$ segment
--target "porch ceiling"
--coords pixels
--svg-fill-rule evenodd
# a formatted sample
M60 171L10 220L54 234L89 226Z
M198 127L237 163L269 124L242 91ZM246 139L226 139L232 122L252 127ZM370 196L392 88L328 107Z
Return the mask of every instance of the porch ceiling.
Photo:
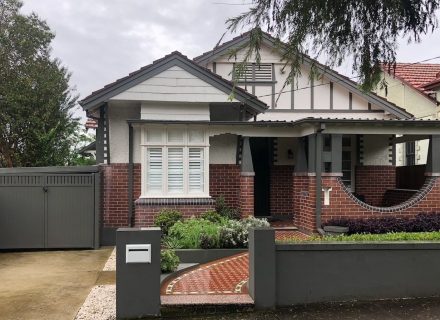
M299 120L290 122L284 121L185 121L155 120L126 120L130 125L137 126L146 124L153 125L188 125L209 128L210 135L214 135L226 133L237 134L245 136L266 137L301 137L320 132L324 134L368 134L411 135L423 136L434 135L440 135L440 120L375 120L352 119L330 119L306 118Z

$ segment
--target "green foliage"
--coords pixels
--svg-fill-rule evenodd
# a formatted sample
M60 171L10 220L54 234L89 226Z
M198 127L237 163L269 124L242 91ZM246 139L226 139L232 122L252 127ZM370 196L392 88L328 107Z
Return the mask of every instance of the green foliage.
M170 209L162 209L156 217L155 217L154 221L154 225L161 228L163 236L167 236L169 232L169 229L177 222L182 220L182 215L179 211Z
M164 248L173 249L182 249L182 246L179 239L172 237L167 236L162 238L162 245Z
M220 195L216 200L215 211L221 216L228 219L236 219L236 220L240 219L240 214L238 210L234 208L230 208L226 203L225 199L223 195Z
M169 236L178 240L180 244L181 248L187 249L196 248L200 248L201 240L202 235L213 238L215 243L213 247L218 247L219 239L219 231L220 225L204 219L198 218L191 218L186 220L176 222L169 230Z
M253 228L266 227L270 226L266 219L260 219L253 217L248 217L238 221L234 220L230 220L224 225L220 229L219 240L220 238L220 246L223 248L243 248L248 246L249 231Z
M50 45L54 35L45 21L41 20L37 15L33 13L26 15L19 13L23 2L16 0L0 0L0 147L0 167L67 165L72 158L78 138L79 122L72 114L77 98L72 95L69 85L70 74L66 68L62 66L60 61L50 57L51 49Z
M180 261L179 257L176 254L174 250L168 249L164 249L162 250L161 251L161 271L164 273L168 273L176 271Z
M278 45L284 49L283 54L285 61L291 64L293 68L288 81L291 82L299 73L304 54L313 54L312 58L323 56L327 57L327 64L331 66L340 66L347 57L352 57L353 63L353 70L358 74L360 82L365 90L371 90L380 80L380 63L388 63L392 69L396 59L397 41L399 37L420 43L422 35L435 30L438 26L436 15L440 4L438 0L428 0L412 1L408 0L396 1L368 0L360 1L342 0L338 1L326 0L310 0L306 1L292 0L255 0L248 11L228 20L228 29L234 32L244 27L253 29L250 35L250 42L247 47L244 62L249 61L250 57L256 56L258 64L260 59L259 51L261 47L263 36L261 29L265 29L270 33L275 35L277 39L288 39L285 46L279 41Z
M209 221L216 223L222 223L224 219L220 214L215 211L211 211L213 210L209 211L208 211L202 214L201 217L202 218Z
M397 233L373 234L359 234L345 235L331 236L327 236L322 239L324 241L354 241L358 242L367 241L440 241L440 232L395 232Z
M203 249L208 249L217 248L218 246L218 236L217 234L213 235L213 234L202 233L200 236L200 248Z

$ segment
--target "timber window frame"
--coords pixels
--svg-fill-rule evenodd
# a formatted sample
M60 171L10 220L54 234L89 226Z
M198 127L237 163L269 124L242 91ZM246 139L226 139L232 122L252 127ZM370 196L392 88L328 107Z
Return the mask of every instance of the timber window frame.
M185 126L178 127L172 126L149 126L143 128L141 142L141 198L204 198L209 197L209 138L204 129Z

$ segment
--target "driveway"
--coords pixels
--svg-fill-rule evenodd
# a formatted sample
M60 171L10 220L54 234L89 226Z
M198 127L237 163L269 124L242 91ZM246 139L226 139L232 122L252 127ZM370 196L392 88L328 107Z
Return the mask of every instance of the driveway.
M97 250L66 251L25 252L11 253L0 253L0 316L1 320L36 319L73 319L86 298L91 289L95 284L106 261L111 254L112 248L104 248Z

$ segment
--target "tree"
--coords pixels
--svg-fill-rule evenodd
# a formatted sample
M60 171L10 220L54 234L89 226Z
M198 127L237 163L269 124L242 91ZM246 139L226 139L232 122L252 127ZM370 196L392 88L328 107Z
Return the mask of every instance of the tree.
M265 29L279 39L287 39L284 54L284 60L292 65L290 79L299 73L302 54L313 54L314 59L321 55L327 56L327 63L330 67L339 66L350 55L353 60L353 69L357 74L362 87L366 90L370 90L376 86L380 80L381 69L379 64L384 63L392 68L396 61L397 40L401 37L406 38L410 41L420 42L422 35L433 31L439 26L435 15L439 7L439 0L318 0L253 0L251 8L246 12L227 21L229 31L235 31L239 28L251 26L252 30L250 37L251 41L247 47L247 57L254 55L259 59L258 53L262 39L262 29Z
M75 105L77 97L73 97L69 85L70 74L58 59L50 58L51 49L50 45L54 35L46 23L39 18L36 14L24 15L19 12L23 2L17 0L0 0L0 167L33 166L66 165L72 157L73 146L77 140L79 122L72 114L72 109Z

